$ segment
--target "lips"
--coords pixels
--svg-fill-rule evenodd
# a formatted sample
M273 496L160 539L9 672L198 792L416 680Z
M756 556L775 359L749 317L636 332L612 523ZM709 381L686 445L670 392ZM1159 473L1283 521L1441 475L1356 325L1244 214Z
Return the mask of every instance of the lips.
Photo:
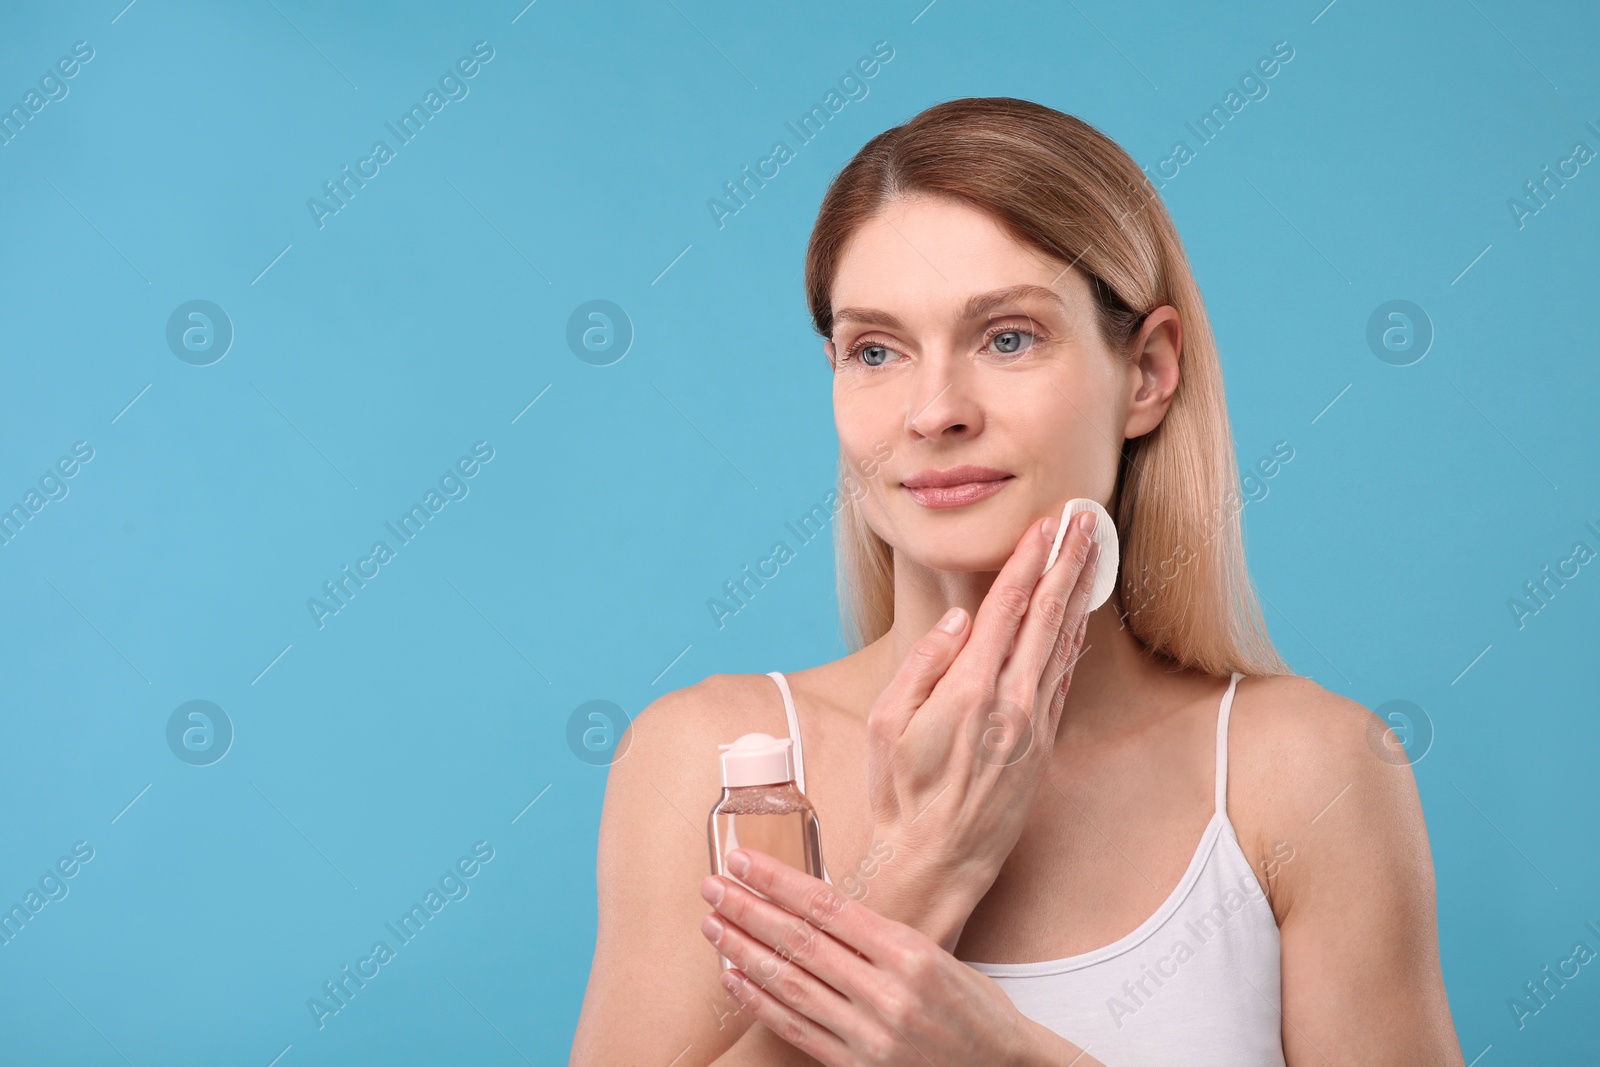
M908 477L901 483L908 488L949 487L968 483L998 481L1012 477L1008 472L986 467L971 465L963 465L943 470L926 469Z
M952 508L974 503L997 493L1014 477L1008 473L992 468L970 465L964 465L942 470L928 469L907 477L901 484L920 505L931 508Z

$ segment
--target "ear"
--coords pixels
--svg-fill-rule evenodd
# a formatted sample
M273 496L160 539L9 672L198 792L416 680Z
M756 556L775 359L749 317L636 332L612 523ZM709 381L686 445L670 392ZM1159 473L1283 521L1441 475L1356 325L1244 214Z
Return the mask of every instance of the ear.
M834 366L836 356L835 347L830 338L824 340L823 347L829 363L830 368Z
M1136 341L1135 356L1127 366L1128 407L1123 436L1131 439L1147 434L1158 426L1166 414L1179 382L1182 345L1181 321L1175 308L1165 305L1148 314Z

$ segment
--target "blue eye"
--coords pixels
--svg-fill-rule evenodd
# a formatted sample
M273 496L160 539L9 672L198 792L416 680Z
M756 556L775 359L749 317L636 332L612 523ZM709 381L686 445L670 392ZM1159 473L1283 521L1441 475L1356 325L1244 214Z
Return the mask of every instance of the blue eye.
M1001 330L990 335L990 340L996 351L1005 354L1014 354L1031 345L1032 334L1028 331L1013 328ZM1024 337L1031 339L1028 343L1024 343Z
M1039 343L1040 339L1036 330L1031 328L1002 326L990 329L985 338L985 346L994 353L1007 356L1023 354ZM879 368L891 362L896 351L884 344L863 340L849 347L840 358L841 364L854 360L866 367Z
M893 350L884 345L870 342L860 342L847 349L840 360L841 363L856 360L866 366L875 368L883 365L889 358Z

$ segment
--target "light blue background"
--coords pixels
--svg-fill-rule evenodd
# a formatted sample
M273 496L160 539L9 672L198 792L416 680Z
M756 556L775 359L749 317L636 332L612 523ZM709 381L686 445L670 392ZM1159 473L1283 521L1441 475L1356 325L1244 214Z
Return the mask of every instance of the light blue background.
M79 439L95 456L1 553L0 905L18 900L79 839L96 855L0 954L5 1060L81 1064L565 1063L594 945L594 845L606 774L568 749L567 720L584 701L609 699L629 712L711 673L798 669L841 654L827 540L813 542L720 631L705 604L831 489L836 459L828 374L801 299L802 252L825 182L864 140L939 100L976 94L1030 97L1095 123L1150 168L1280 40L1295 56L1165 188L1218 334L1241 467L1287 440L1296 454L1245 512L1250 559L1276 641L1296 670L1372 708L1407 698L1433 721L1433 747L1415 764L1436 863L1444 974L1465 1055L1484 1066L1572 1061L1600 1045L1600 974L1593 963L1520 1031L1506 1002L1600 923L1600 863L1594 850L1600 564L1590 564L1520 629L1506 603L1581 540L1600 550L1594 340L1600 165L1590 163L1519 229L1507 203L1581 141L1600 151L1599 14L1585 3L1110 4L812 3L779 9L681 0L372 6L100 0L0 15L0 104L10 107L79 39L95 56L0 154L0 505L9 508ZM480 839L496 851L469 887L319 1032L305 1004ZM305 606L480 439L495 459L322 630ZM321 230L305 206L480 39L495 58ZM895 57L745 208L718 229L706 201L758 159L879 40ZM226 758L205 768L179 762L164 739L168 715L193 698L220 704L237 732ZM167 316L192 298L221 304L237 334L220 363L191 367L166 347ZM637 334L625 359L597 368L567 348L568 315L592 298L620 304ZM1368 316L1392 298L1419 303L1437 333L1425 359L1392 367L1366 346Z

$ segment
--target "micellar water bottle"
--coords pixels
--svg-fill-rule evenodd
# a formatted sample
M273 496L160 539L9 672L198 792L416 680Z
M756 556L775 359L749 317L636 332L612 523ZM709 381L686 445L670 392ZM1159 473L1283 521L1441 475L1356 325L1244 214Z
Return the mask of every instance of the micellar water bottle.
M819 825L813 806L795 783L791 738L777 738L762 732L747 733L732 743L719 744L723 791L707 820L712 872L749 887L726 868L727 854L738 847L757 849L816 878L824 878ZM724 955L720 963L724 969L733 965ZM765 894L751 888L751 892L768 900Z

